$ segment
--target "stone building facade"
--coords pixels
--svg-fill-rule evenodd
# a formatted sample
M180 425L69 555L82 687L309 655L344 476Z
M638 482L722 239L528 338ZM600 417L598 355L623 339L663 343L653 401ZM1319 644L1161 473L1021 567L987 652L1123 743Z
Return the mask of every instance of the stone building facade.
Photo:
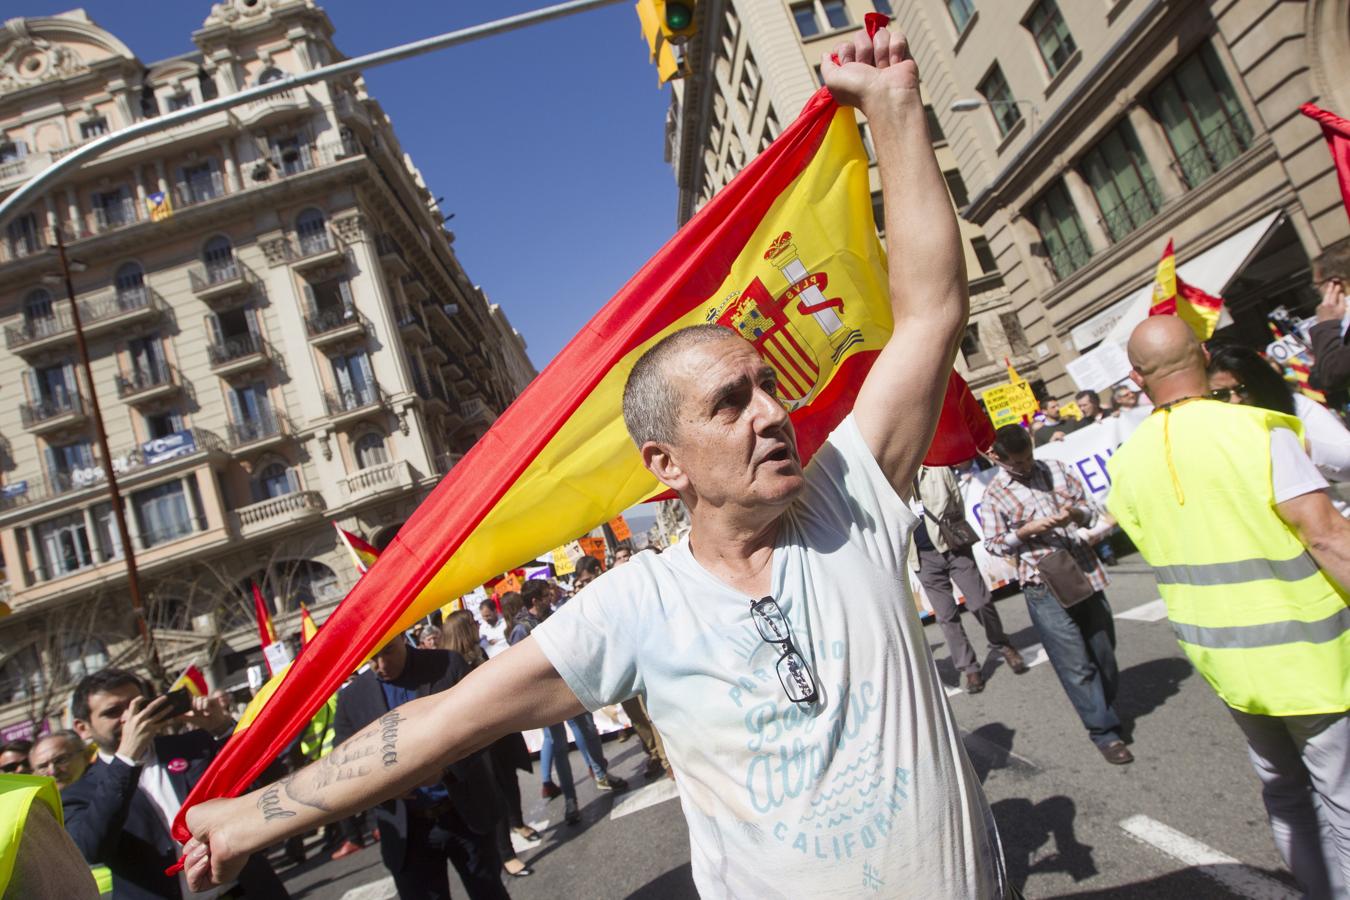
M674 83L667 123L666 157L674 169L678 187L678 222L683 224L791 122L820 85L819 61L840 41L859 29L867 12L889 10L889 3L864 0L809 0L792 4L776 0L705 0L696 7L698 31L685 48L690 74ZM956 366L976 389L1006 379L1005 357L1030 379L1037 378L1036 364L987 240L979 226L962 220L972 304L971 320ZM957 208L970 202L958 158L937 115L928 116L937 156ZM877 227L883 227L879 181L867 126L858 116L864 144L872 160L871 178Z
M1341 2L1252 0L1114 0L1107 2L952 0L912 0L894 4L898 25L908 33L931 100L971 194L962 216L984 230L1049 393L1063 398L1079 387L1101 388L1123 375L1119 345L1145 310L1155 267L1168 241L1173 240L1182 277L1225 299L1232 321L1217 337L1261 347L1270 340L1266 314L1282 306L1295 315L1310 315L1315 302L1308 263L1350 233L1330 157L1318 128L1297 111L1308 100L1345 115L1350 106L1350 8Z
M0 621L0 726L55 714L64 704L63 688L90 667L137 658L125 567L95 439L91 389L96 389L135 550L147 612L167 669L210 663L218 685L242 683L246 667L261 661L247 583L256 579L275 604L278 633L298 632L298 604L304 601L319 618L352 586L356 571L335 540L334 522L380 546L534 375L521 336L462 269L435 201L360 76L294 89L146 137L91 160L0 229L0 379L13 403L0 406L0 539L10 615ZM228 0L213 6L187 54L147 65L82 12L9 21L0 32L0 197L84 141L156 115L338 60L331 21L311 0ZM78 361L70 309L50 245L59 227L78 270L73 277L94 376L90 386Z

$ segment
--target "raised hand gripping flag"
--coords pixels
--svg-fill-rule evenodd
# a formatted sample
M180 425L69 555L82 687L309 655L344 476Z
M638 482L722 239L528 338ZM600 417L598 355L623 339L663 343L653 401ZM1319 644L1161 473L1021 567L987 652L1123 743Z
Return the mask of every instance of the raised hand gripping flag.
M570 342L420 506L295 662L250 727L239 729L190 794L174 824L175 838L186 841L185 812L200 801L239 793L282 751L351 672L384 643L451 599L615 517L625 509L665 491L642 464L621 420L621 395L628 373L642 353L675 330L699 323L718 322L744 335L778 371L804 460L813 454L850 409L867 370L890 334L892 323L884 256L874 225L867 163L852 109L840 109L824 88L811 98L800 117L674 236ZM943 465L969 458L992 440L992 430L962 381L953 373L929 464Z
M1177 275L1173 242L1169 240L1156 272L1150 316L1161 315L1176 315L1187 323L1200 341L1206 341L1213 335L1222 311L1223 300L1185 282Z

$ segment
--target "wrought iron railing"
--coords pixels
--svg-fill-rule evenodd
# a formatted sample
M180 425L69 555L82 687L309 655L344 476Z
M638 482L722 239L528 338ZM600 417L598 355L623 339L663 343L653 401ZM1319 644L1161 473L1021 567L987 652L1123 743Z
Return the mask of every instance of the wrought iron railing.
M1253 139L1253 130L1245 115L1238 113L1199 137L1197 143L1178 155L1174 166L1190 188L1196 188L1225 167L1250 147Z

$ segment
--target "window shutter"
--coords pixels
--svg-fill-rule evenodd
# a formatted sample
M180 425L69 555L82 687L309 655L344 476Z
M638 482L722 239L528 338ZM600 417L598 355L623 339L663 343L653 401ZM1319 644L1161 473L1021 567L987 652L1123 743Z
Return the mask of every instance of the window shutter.
M206 324L213 344L219 346L224 344L223 333L218 318L213 312L205 317Z
M300 489L297 473L293 467L286 468L286 477L289 487L290 493L297 493Z
M345 278L339 281L339 289L343 305L344 312L348 315L354 311L354 301L350 286L350 280Z
M250 334L255 338L260 337L260 327L256 310L249 308L243 310L247 327Z
M226 394L232 421L236 424L242 424L244 420L243 418L238 395L238 389L232 388L227 388Z
M318 311L313 288L307 281L302 286L306 309L309 315L316 315Z

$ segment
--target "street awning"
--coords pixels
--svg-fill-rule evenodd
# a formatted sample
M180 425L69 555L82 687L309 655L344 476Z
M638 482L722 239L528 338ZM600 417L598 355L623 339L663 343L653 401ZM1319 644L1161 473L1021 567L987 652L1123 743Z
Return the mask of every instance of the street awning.
M1284 214L1277 209L1191 259L1178 265L1177 274L1187 282L1213 295L1221 296L1229 284L1254 256ZM1151 305L1153 285L1150 280L1122 299L1074 328L1069 334L1073 345L1080 350L1098 343L1124 345L1136 326L1146 318Z

